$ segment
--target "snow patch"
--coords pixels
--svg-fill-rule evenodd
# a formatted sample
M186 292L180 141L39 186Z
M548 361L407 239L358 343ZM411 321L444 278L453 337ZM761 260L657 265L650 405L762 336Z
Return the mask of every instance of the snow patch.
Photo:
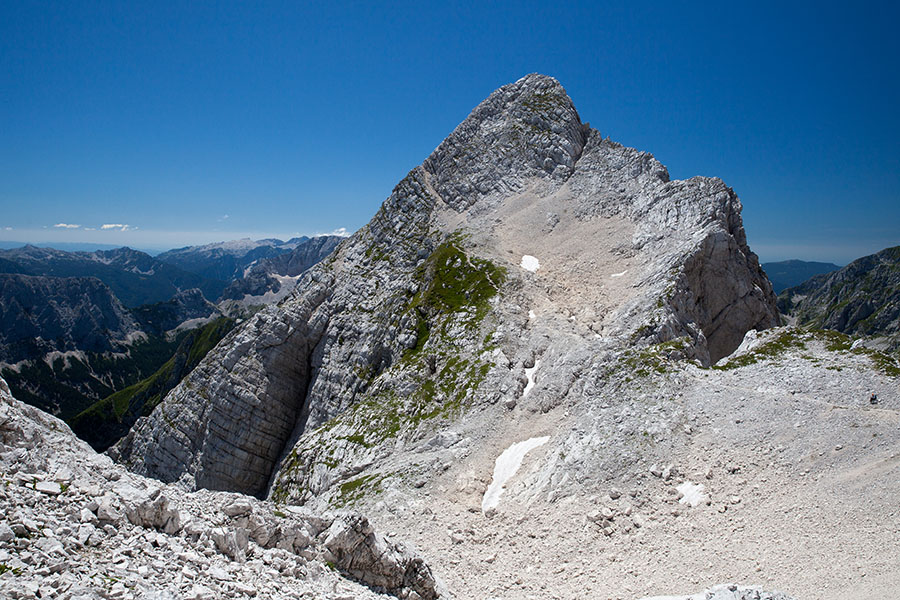
M528 394L535 385L535 380L534 375L539 366L540 362L539 360L536 360L534 366L530 368L525 368L525 374L527 378L527 383L522 395L523 398Z
M539 261L536 257L529 255L523 255L520 265L522 268L533 273L537 271L540 267Z
M529 320L534 320L536 317L536 315L534 311L533 310L529 310L528 315Z
M492 481L484 495L482 503L482 511L486 513L497 506L506 484L518 471L526 454L533 449L543 445L549 440L549 436L532 438L513 444L501 453L496 460L493 475Z
M615 273L610 275L611 278L616 278L624 276L628 271L627 268L626 270L619 273Z
M691 505L691 507L695 507L707 500L707 496L704 492L705 488L703 484L695 484L689 481L686 481L676 487L677 491L683 496L679 499L679 503Z

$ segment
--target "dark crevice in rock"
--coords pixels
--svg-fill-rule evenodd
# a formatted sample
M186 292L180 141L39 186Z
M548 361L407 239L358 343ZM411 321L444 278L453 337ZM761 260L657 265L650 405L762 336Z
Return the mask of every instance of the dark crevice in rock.
M315 369L313 365L313 356L318 348L323 343L326 327L321 335L311 347L310 351L305 359L306 371L309 375L308 379L302 389L302 393L297 399L297 405L294 412L297 416L295 424L289 435L281 441L280 449L277 455L277 460L273 463L266 479L266 484L261 497L267 497L271 489L279 469L306 429L310 414L311 407L310 398L310 391L315 380Z

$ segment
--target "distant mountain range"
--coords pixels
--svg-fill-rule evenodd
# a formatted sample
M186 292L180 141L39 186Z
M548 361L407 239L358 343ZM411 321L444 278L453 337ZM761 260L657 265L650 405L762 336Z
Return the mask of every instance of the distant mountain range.
M195 288L199 288L207 299L216 300L229 282L206 278L155 258L145 253L125 247L113 250L103 250L92 252L70 252L27 245L20 248L0 251L0 272L53 277L95 277L107 285L125 306L132 307L168 300L180 291Z
M838 265L831 263L796 260L786 260L786 261L763 263L761 266L768 276L776 294L787 288L799 285L814 276L835 271L841 268Z
M274 302L286 295L301 273L329 254L344 238L335 235L288 240L239 240L173 250L157 257L128 248L70 252L30 245L0 251L0 371L16 396L66 420L71 420L83 437L99 448L106 447L127 431L135 419L149 411L235 325L235 319L251 313L261 305Z
M175 249L157 255L157 259L208 279L231 281L243 277L245 270L259 260L270 258L290 252L302 244L309 241L309 237L299 237L285 241L274 239L252 240L248 238L243 239Z
M900 347L900 245L856 260L835 272L818 275L799 285L785 290L779 296L779 309L784 313L796 318L799 325L830 329L853 335L863 335L881 339L881 346L889 349Z
M121 245L75 242L30 242L26 245L31 245L43 248L51 248L71 252L83 251L88 252L93 252L99 250L114 250L122 247ZM4 241L0 240L0 249L11 249L20 248L27 243L18 241ZM165 250L164 248L144 248L135 248L135 249L153 256Z
M248 297L259 297L269 292L280 293L284 278L294 279L331 253L344 238L337 236L319 236L302 241L290 252L259 260L245 271L244 276L231 282L222 294L222 299L241 300Z

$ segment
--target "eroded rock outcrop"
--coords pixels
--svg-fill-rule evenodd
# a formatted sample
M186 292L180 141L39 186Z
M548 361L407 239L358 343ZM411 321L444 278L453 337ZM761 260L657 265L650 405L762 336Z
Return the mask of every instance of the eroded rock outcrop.
M200 487L235 490L299 503L326 496L337 506L351 503L367 490L376 490L385 474L365 472L406 442L424 436L433 423L454 419L476 405L503 401L547 411L571 394L591 396L580 374L613 349L678 340L678 354L708 364L736 349L748 329L774 326L778 319L771 287L745 240L737 195L720 180L700 177L675 182L652 156L606 140L583 122L559 82L543 75L530 75L493 93L418 167L399 183L372 221L301 278L295 293L278 306L262 311L222 343L147 419L139 422L114 455L136 472ZM539 384L532 394L523 366L540 359Z
M165 598L279 597L283 594L321 598L380 598L387 594L410 600L438 598L438 584L427 565L412 551L376 532L365 517L354 513L320 514L293 507L279 507L243 496L205 491L186 493L181 489L131 474L76 438L62 421L13 399L5 382L0 378L0 468L6 485L0 487L0 591L2 598Z

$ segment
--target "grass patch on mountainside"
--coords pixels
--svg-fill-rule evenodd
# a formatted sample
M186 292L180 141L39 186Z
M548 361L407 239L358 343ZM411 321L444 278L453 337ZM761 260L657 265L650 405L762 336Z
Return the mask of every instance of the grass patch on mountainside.
M890 377L900 377L900 356L862 347L852 348L854 338L834 330L789 328L749 352L732 359L723 365L710 367L716 370L730 370L764 361L777 360L791 350L807 350L809 343L815 341L823 344L826 350L831 352L852 354L869 357L874 369ZM822 362L808 353L800 356L816 364ZM828 369L839 370L841 367L829 366Z
M489 300L495 296L507 278L507 269L488 260L470 256L461 248L465 238L459 234L454 234L436 248L426 261L417 269L416 276L420 288L411 301L407 309L417 317L417 345L405 353L404 358L409 361L420 355L435 327L446 323L446 316L463 311L468 313L468 323L476 327L489 311Z
M397 440L419 439L445 422L458 418L470 408L476 392L486 378L491 365L479 359L490 342L492 325L485 323L491 300L497 295L507 276L506 270L487 260L471 256L464 249L465 238L457 233L439 245L415 272L417 290L409 301L405 314L415 316L418 336L415 346L402 352L400 359L383 372L366 372L360 375L368 378L367 391L356 403L315 430L308 432L283 462L270 496L276 502L301 502L330 490L329 499L335 508L352 505L371 492L379 491L381 479L374 475L355 473L350 480L336 472L340 468L348 470ZM314 478L325 489L309 489Z
M628 348L620 360L620 365L627 372L626 381L630 381L634 378L646 377L652 374L664 374L671 371L677 359L683 358L685 352L690 346L690 339L686 337L681 337L676 339L640 348Z
M763 360L769 360L779 357L790 349L806 349L806 342L809 338L797 329L788 329L778 334L775 338L761 344L751 351L729 360L724 365L714 365L710 368L717 370L731 370L757 363Z

